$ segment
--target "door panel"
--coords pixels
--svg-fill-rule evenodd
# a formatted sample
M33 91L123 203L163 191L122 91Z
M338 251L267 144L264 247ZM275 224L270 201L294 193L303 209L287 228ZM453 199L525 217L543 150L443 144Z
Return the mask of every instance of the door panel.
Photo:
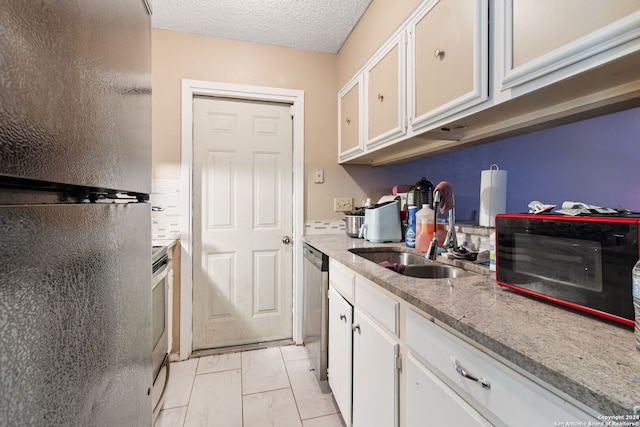
M398 425L398 398L398 371L396 367L396 358L399 353L399 344L365 315L356 306L353 316L354 331L353 336L353 409L352 419L354 427L383 426L393 427Z
M107 189L124 190L147 194L151 191L151 19L141 0L80 0L43 2L2 0L0 4L0 113L0 175Z
M472 407L410 354L407 359L407 426L412 427L420 427L425 425L425 419L432 425L470 426L491 426L491 424Z
M416 67L415 74L415 117L419 117L433 110L469 93L473 93L474 87L474 49L475 45L474 32L475 8L476 0L454 1L448 0L440 2L429 11L422 20L416 23L415 32L416 47L415 56ZM439 50L443 55L433 54Z
M328 361L328 381L337 404L347 427L351 426L352 388L352 334L353 308L343 297L330 286L328 293L329 303Z
M356 83L345 95L340 98L340 131L340 155L351 151L358 152L362 150L361 142L359 113L360 103L360 83Z
M0 223L4 227L0 243L0 357L3 361L0 365L0 425L86 425L151 425L151 397L146 393L152 387L151 292L151 248L150 205L145 203L109 204L108 203L6 206L0 208Z
M368 72L368 110L369 114L368 121L368 143L389 131L394 130L403 130L400 121L399 109L400 111L399 96L401 88L400 82L399 51L399 44L397 44Z
M577 40L635 12L640 11L640 0L609 0L605 2L598 0L561 1L553 0L515 0L513 4L513 68L523 65L543 55Z
M290 338L292 333L292 246L282 243L282 237L292 234L292 119L289 105L270 103L199 97L194 99L194 191L193 246L194 250L193 293L193 350L203 349Z

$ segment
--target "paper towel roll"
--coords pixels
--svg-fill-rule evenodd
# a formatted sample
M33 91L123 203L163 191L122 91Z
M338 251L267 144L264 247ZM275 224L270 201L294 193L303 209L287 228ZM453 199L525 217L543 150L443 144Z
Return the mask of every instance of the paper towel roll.
M493 164L490 169L481 171L480 194L479 225L494 227L495 214L506 213L507 176L507 171L499 169L497 165Z

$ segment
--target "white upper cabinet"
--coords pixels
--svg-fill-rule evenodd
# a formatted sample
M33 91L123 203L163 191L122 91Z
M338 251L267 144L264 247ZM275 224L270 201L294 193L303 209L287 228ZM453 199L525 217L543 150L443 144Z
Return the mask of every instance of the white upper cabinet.
M364 74L366 91L365 92L365 110L367 137L365 145L368 149L398 137L406 134L406 64L405 33L403 32L390 40L372 60L371 65L366 69Z
M503 25L497 28L503 29L502 42L499 46L503 60L501 89L507 89L534 82L530 88L532 90L602 65L637 50L637 40L640 35L640 0L573 0L569 1L545 0L500 0Z
M428 2L421 12L409 24L409 47L408 51L409 71L409 91L411 122L412 130L418 130L436 121L450 116L482 102L488 98L488 57L488 0L440 0Z
M640 105L640 8L640 0L424 0L377 51L339 93L339 162L381 165L397 163L548 127L622 110Z
M338 125L339 147L339 160L343 161L356 155L363 152L364 147L363 140L363 131L362 108L363 98L361 89L362 87L362 75L358 75L347 84L338 94Z

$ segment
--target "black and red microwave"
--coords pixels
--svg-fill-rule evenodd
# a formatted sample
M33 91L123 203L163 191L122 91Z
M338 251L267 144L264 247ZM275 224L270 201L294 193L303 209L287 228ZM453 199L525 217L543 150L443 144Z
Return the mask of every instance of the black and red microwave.
M634 326L634 313L632 293L632 270L639 257L640 252L638 234L640 217L631 215L619 216L569 216L558 214L499 214L495 218L496 236L496 277L498 284L526 294L628 325Z

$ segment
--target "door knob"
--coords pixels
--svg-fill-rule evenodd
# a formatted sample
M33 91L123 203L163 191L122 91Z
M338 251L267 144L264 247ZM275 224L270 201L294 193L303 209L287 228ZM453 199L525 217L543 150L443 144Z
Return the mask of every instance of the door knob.
M288 236L283 236L282 238L282 242L285 244L290 244L291 242L291 238Z

